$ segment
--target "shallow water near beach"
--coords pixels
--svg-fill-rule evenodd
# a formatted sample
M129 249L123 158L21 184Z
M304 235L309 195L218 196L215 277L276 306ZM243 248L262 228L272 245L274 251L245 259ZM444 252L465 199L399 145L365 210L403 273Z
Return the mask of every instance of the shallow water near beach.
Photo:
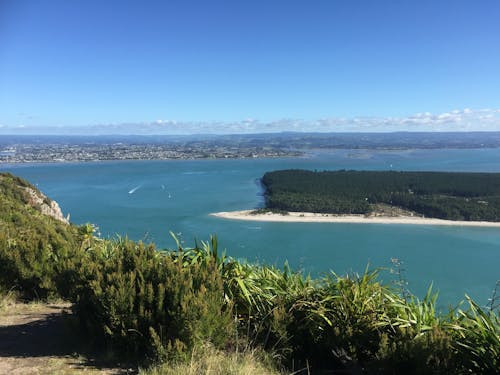
M440 307L454 305L464 298L465 292L482 304L486 304L497 279L500 279L500 228L452 227L424 225L295 223L236 221L209 216L213 212L249 209L263 205L261 190L258 180L265 171L288 168L328 170L344 169L448 171L473 171L500 172L500 149L458 150L408 150L398 151L342 150L331 152L316 152L302 158L219 160L131 161L30 165L3 165L1 170L6 170L26 178L59 203L64 213L70 213L72 221L79 224L87 222L96 223L103 237L121 234L137 240L154 241L160 247L175 247L169 231L176 233L186 246L192 245L194 239L207 240L210 234L217 234L220 246L231 256L261 263L270 263L280 266L287 260L294 267L316 276L332 270L340 274L363 271L368 264L372 268L391 267L391 257L403 261L404 275L412 292L422 298L431 282L440 293ZM382 271L381 279L391 283L396 277L388 271Z

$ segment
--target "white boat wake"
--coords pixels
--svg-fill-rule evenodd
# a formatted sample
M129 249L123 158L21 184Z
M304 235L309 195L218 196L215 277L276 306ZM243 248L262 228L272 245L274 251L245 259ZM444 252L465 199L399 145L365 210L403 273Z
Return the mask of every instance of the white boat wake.
M132 194L136 192L134 191L136 191L143 185L139 185L135 187L128 192L128 194Z

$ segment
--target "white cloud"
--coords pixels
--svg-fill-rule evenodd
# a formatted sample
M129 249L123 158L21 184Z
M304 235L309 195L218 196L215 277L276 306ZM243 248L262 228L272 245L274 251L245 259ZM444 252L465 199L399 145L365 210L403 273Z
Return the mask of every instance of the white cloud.
M404 117L357 117L349 118L339 117L325 118L314 120L284 119L268 122L263 122L252 118L231 122L191 122L159 119L151 122L112 124L101 124L88 127L50 127L20 126L16 128L24 134L89 134L89 133L98 135L107 134L135 134L139 135L158 134L169 134L173 135L192 134L266 133L287 131L306 132L380 132L403 131L500 131L500 109L475 109L466 108L462 110L454 110L447 112L435 114L424 112ZM2 126L2 134L7 134L16 127Z
M500 131L500 109L485 109L473 110L469 108L461 110L454 110L447 112L435 114L425 112L405 117L382 117L324 118L316 120L284 119L268 122L263 122L253 119L249 119L233 122L185 122L161 121L165 134L184 134L207 133L215 134L232 133L259 133L289 131L312 132L372 132L395 131Z

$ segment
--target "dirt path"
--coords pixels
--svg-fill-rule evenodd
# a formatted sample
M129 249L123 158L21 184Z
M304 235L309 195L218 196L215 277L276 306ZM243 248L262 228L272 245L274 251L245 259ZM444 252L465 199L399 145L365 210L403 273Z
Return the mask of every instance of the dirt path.
M65 303L49 304L25 304L12 302L4 306L0 314L0 374L16 375L21 374L62 374L132 374L136 372L132 369L122 368L116 365L110 366L83 355L75 338L74 330L70 329L69 323L71 316L70 305Z

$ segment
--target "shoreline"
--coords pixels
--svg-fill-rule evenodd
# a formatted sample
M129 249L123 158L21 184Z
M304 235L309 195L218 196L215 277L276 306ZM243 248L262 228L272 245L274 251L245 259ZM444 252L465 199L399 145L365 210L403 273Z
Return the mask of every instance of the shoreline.
M389 224L422 225L459 226L486 227L496 227L500 228L500 222L476 221L458 221L433 218L427 218L407 216L377 216L367 217L363 215L343 215L327 214L304 212L290 212L286 215L270 212L258 214L250 214L255 210L242 210L240 211L222 212L212 213L209 215L220 218L234 220L257 221L277 222L314 223L335 223L358 224Z

